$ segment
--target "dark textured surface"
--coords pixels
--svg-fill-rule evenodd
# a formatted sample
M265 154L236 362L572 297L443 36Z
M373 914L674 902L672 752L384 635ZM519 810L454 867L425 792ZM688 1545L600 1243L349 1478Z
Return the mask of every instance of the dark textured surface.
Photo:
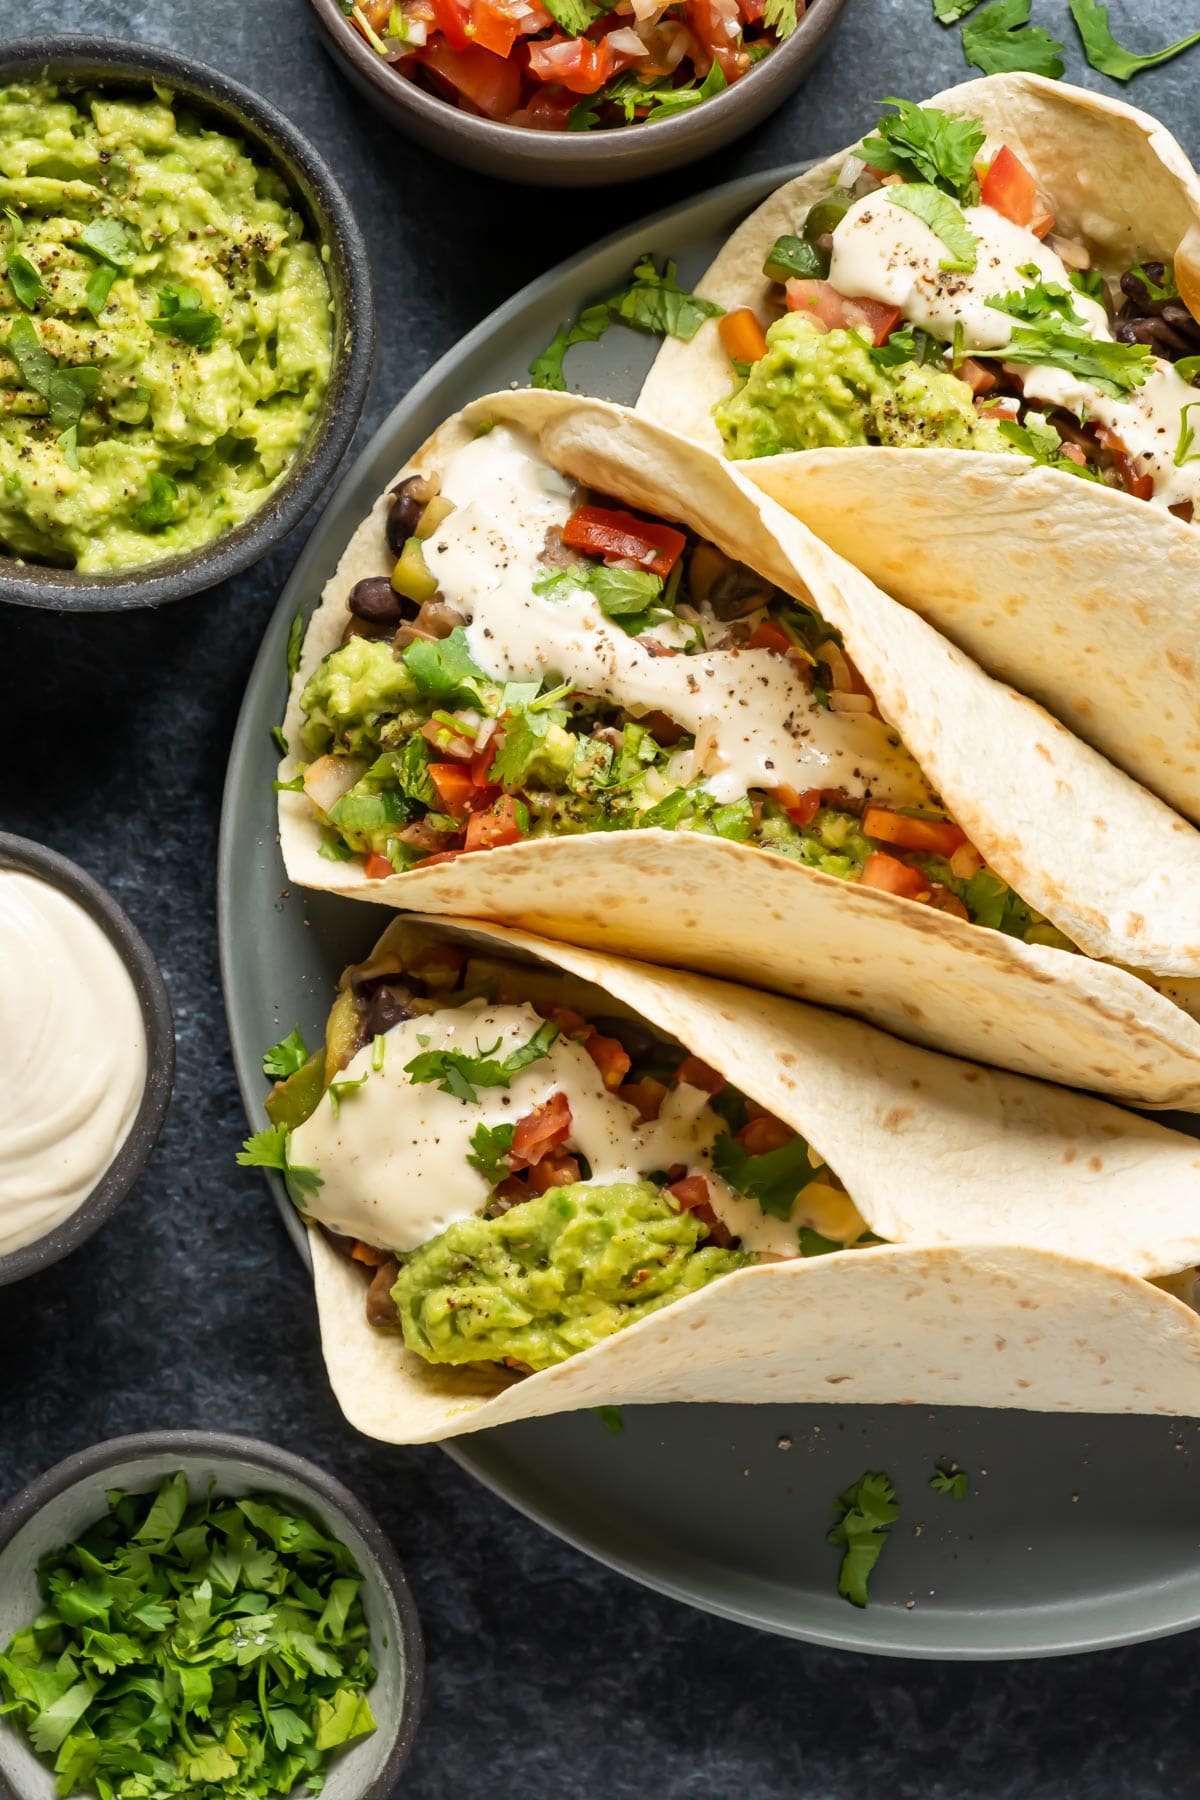
M1116 1800L1196 1793L1193 1711L1200 1693L1194 1638L1068 1663L957 1667L858 1659L762 1638L642 1592L561 1546L481 1491L436 1450L385 1451L344 1428L326 1391L305 1282L262 1186L231 1162L244 1123L227 1057L213 918L217 818L225 758L242 684L298 539L210 599L139 617L62 619L0 614L8 761L1 823L63 849L108 882L160 957L176 1009L180 1067L172 1112L150 1170L114 1221L73 1259L6 1293L0 1311L0 1499L67 1452L107 1435L164 1425L244 1429L310 1456L344 1479L391 1529L423 1614L431 1662L426 1721L401 1791L417 1800L484 1791L531 1800L621 1800L650 1791L666 1800L822 1800L871 1794L903 1800ZM271 97L313 136L351 191L373 253L380 309L380 353L367 422L373 425L427 364L515 287L615 225L731 175L824 151L853 137L882 93L923 93L964 75L956 38L933 25L926 0L853 0L831 56L773 122L738 148L668 181L583 197L525 196L438 164L375 124L329 69L299 0L207 0L190 8L146 8L137 0L108 0L104 28L202 54ZM1194 145L1200 134L1200 51L1136 82L1131 94ZM1195 27L1194 6L1113 0L1114 21L1140 47ZM95 29L99 16L81 0L25 0L21 29ZM1038 0L1041 17L1071 34L1062 0ZM16 0L3 0L0 25L12 31ZM1083 72L1073 44L1067 72Z

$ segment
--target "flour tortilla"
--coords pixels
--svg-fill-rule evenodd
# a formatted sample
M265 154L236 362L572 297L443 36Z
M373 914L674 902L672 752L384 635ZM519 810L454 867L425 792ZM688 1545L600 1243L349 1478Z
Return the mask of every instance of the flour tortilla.
M280 793L280 835L289 877L298 883L393 906L500 920L596 947L729 976L854 1011L921 1043L1146 1104L1200 1108L1200 1025L1188 1012L1200 971L1200 834L1026 699L992 679L912 612L882 593L728 465L623 408L572 396L525 391L485 397L446 424L408 466L430 474L485 421L505 421L533 433L551 464L633 505L686 523L820 611L840 631L880 706L990 865L1098 961L1013 939L743 845L695 834L649 830L531 841L369 882L361 866L321 858L319 827L303 794ZM387 567L384 496L352 540L308 628L285 722L289 742L297 742L302 685L343 634L353 583ZM1112 962L1152 970L1170 999ZM299 765L288 756L279 771L287 781Z
M335 1394L350 1421L370 1435L398 1442L427 1441L516 1419L599 1404L668 1400L936 1402L1083 1411L1200 1412L1200 1320L1186 1305L1137 1277L1175 1272L1200 1259L1200 1143L1103 1102L901 1044L857 1021L699 976L652 968L485 925L402 918L391 925L375 951L409 958L420 944L448 938L486 955L551 968L567 982L590 984L592 1004L632 1012L730 1077L745 1093L798 1129L841 1177L872 1230L892 1244L740 1271L553 1370L515 1382L499 1371L433 1367L364 1321L364 1272L310 1232L324 1353Z
M746 473L882 586L926 617L996 675L1016 684L1188 817L1200 819L1200 524L1186 525L1162 509L1014 456L935 449L858 448L801 452L747 462ZM1200 181L1177 142L1151 117L1106 96L1024 73L974 80L934 97L929 104L981 119L990 137L1008 143L1035 175L1063 235L1086 244L1096 266L1115 276L1142 259L1171 256L1190 231L1200 261ZM849 152L843 150L777 191L739 227L696 287L729 310L749 306L768 322L772 285L761 275L764 258L779 235L796 232L809 207L835 184ZM736 385L714 322L707 322L690 344L667 339L642 391L637 410L721 452L711 408ZM863 118L864 134L876 123L877 111Z

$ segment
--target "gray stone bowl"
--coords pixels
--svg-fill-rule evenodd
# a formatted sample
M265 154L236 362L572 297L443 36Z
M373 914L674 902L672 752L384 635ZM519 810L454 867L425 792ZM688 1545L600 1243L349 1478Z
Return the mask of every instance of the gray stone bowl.
M374 301L366 247L350 205L327 164L283 114L255 93L198 60L152 45L99 36L47 35L0 42L0 84L41 76L145 90L163 84L186 97L216 125L245 139L255 156L276 168L286 179L317 240L330 250L327 265L334 307L334 355L328 391L311 430L283 481L251 517L197 550L136 569L103 576L85 575L0 555L0 601L67 611L108 611L162 604L209 589L258 561L303 518L331 479L352 439L365 402L374 351Z
M76 864L44 846L12 834L0 833L0 869L18 869L44 880L78 903L98 924L115 947L131 977L140 1004L147 1042L147 1075L141 1101L127 1135L112 1164L77 1210L42 1238L0 1257L0 1288L42 1270L76 1249L115 1212L140 1174L158 1138L171 1096L176 1061L171 1006L159 968L145 941L108 891Z
M194 1497L215 1481L217 1494L269 1493L292 1505L349 1548L363 1577L362 1597L370 1629L372 1660L379 1674L370 1698L379 1729L332 1759L323 1800L389 1800L413 1743L420 1709L424 1659L419 1621L402 1569L380 1524L347 1489L312 1463L259 1440L223 1433L161 1431L111 1440L72 1455L14 1496L0 1514L0 1649L40 1611L35 1569L40 1556L69 1542L106 1512L105 1490L150 1491L166 1476L183 1469ZM0 1794L15 1800L55 1800L55 1776L7 1716L0 1716Z
M553 187L582 187L614 184L661 174L720 149L761 121L791 93L824 48L848 0L813 0L795 32L742 78L715 97L667 120L578 133L547 132L495 122L465 111L427 91L383 61L344 15L338 0L308 0L329 49L348 80L392 124L425 147L478 172L526 184Z

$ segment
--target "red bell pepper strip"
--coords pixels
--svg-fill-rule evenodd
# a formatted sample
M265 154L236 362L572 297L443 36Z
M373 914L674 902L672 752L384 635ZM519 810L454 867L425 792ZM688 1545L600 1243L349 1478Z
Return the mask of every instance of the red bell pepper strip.
M636 562L661 578L668 576L687 542L684 533L659 522L643 520L627 512L583 505L571 515L562 530L563 544L589 554L602 556L606 561L622 560Z

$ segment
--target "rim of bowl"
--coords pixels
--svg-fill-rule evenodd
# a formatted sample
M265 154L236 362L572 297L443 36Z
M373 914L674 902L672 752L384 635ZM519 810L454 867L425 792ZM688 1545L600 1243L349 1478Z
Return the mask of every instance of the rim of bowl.
M120 1462L165 1454L242 1460L260 1467L266 1476L283 1473L308 1489L316 1502L342 1514L358 1531L382 1579L395 1601L403 1646L404 1692L395 1734L382 1771L356 1800L389 1800L415 1740L424 1687L424 1642L419 1617L406 1576L391 1541L374 1515L349 1489L315 1463L260 1439L231 1433L196 1430L158 1430L106 1440L71 1454L22 1488L0 1510L0 1554L6 1549L19 1530L49 1502Z
M162 1129L173 1087L175 1055L173 1016L167 989L153 953L112 894L84 869L54 850L18 835L0 832L0 870L15 869L34 875L74 900L104 931L131 977L141 1010L146 1037L147 1073L138 1109L112 1162L78 1208L57 1226L31 1243L0 1256L0 1288L50 1266L75 1250L114 1214L144 1169Z
M478 117L432 94L384 63L350 24L337 0L309 0L310 6L336 53L352 64L378 94L408 108L434 130L453 122L454 129L479 149L522 146L532 168L579 167L604 156L612 159L617 145L646 152L653 144L693 146L699 155L705 139L726 119L749 104L754 81L775 71L774 85L780 85L792 61L803 61L805 52L817 48L835 25L849 0L813 0L793 33L735 83L694 108L653 124L642 122L596 132L544 132Z
M329 383L312 426L283 481L246 520L197 549L136 569L91 576L0 554L0 601L59 610L96 611L142 607L185 598L231 577L261 558L305 516L333 475L350 444L364 408L374 355L375 325L373 290L365 241L347 197L328 164L298 128L268 100L207 62L150 44L72 33L29 36L0 45L0 84L38 73L73 81L147 86L162 80L194 101L199 109L249 141L255 160L267 160L283 175L318 242L331 252L326 266L335 310L333 354Z

